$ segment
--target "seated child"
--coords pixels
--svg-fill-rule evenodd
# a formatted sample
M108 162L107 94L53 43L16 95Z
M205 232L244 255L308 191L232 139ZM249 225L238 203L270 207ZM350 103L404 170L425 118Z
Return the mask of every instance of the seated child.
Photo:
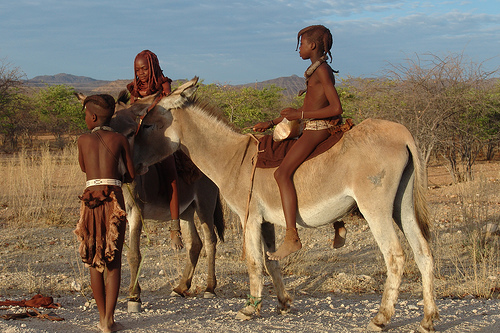
M302 59L309 59L311 64L305 73L307 89L302 108L287 108L281 111L280 117L267 122L258 123L252 128L256 131L262 132L285 119L292 120L300 119L304 124L303 134L297 140L274 173L279 188L286 224L286 232L283 244L273 253L267 253L270 260L279 260L300 249L302 245L296 228L297 196L293 181L293 175L296 170L316 147L330 136L329 128L333 126L329 121L342 116L342 107L335 86L335 79L333 71L326 61L331 54L330 50L333 43L333 38L329 30L320 24L304 28L298 33L297 40L300 44L299 53ZM340 226L335 235L337 248L344 244L345 228Z

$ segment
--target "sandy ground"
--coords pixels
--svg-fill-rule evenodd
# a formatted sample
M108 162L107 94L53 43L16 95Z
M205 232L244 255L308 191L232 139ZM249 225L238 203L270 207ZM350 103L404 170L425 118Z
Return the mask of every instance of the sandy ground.
M377 310L380 299L379 295L350 296L346 295L317 297L307 296L296 297L291 313L285 315L277 314L273 309L274 299L265 300L264 309L259 318L243 322L235 319L236 311L245 301L237 298L218 298L214 299L192 298L183 299L167 297L159 295L148 295L141 313L128 314L126 310L126 300L120 303L116 312L116 319L126 328L125 332L302 332L365 332L365 326ZM440 310L441 320L436 323L436 330L442 332L498 332L500 327L500 300L469 299L440 299L436 302ZM58 322L51 322L33 318L22 320L0 322L0 330L5 333L24 332L85 332L98 331L95 327L98 317L97 310L93 307L84 309L85 300L81 297L65 296L57 299L64 306L54 311L66 320ZM402 298L398 304L395 315L386 329L387 332L418 332L418 323L422 318L422 307L416 298Z
M244 306L249 288L245 265L240 259L241 241L238 229L227 229L226 242L218 244L216 268L218 280L217 297L209 300L202 297L207 261L201 257L191 291L194 296L185 298L169 297L182 269L185 252L173 253L167 240L168 230L162 223L149 221L143 244L144 263L140 277L142 289L142 312L128 314L126 296L130 276L125 254L120 298L116 313L116 320L125 326L125 332L344 332L364 332L369 320L377 313L385 276L385 266L365 221L357 216L347 220L348 235L346 245L334 251L330 246L333 230L332 226L302 231L304 248L282 265L285 282L294 298L291 310L287 315L278 314L275 310L277 303L269 278L265 277L262 315L249 321L235 320L237 311ZM47 227L11 230L0 229L0 300L16 300L29 299L37 293L55 297L54 301L61 304L61 308L50 310L65 321L55 322L34 318L7 321L0 318L0 332L97 332L98 312L92 299L87 270L79 263L76 251L76 242L69 227ZM436 330L442 332L500 332L500 300L498 296L487 299L467 295L440 297L438 292L437 304L442 319L435 322ZM395 314L386 328L386 332L417 332L423 313L419 275L410 262L407 266ZM431 209L438 224L436 228L445 235L451 233L447 219L441 215L451 210L450 206L457 205L444 169L434 168L429 172L431 189L429 199ZM496 184L500 176L497 166L486 165L484 175ZM493 217L499 217L499 199L492 196L487 204ZM0 307L0 315L25 311L18 307ZM452 282L442 277L436 280L436 289L443 290Z

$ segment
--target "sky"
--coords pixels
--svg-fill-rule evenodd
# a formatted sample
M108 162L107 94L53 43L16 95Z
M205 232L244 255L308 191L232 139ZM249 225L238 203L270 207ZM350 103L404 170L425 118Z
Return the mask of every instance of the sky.
M451 55L462 55L486 71L500 69L500 0L475 0L469 1L441 0L412 1L398 0L241 0L201 0L189 1L153 0L141 1L119 0L16 0L0 2L0 65L19 69L30 79L37 76L64 73L102 80L133 79L133 60L140 51L148 49L157 54L164 74L173 79L189 79L198 75L205 83L238 84L258 82L285 76L297 75L302 76L311 61L301 59L296 49L297 32L304 27L320 23L330 29L334 37L332 69L339 70L341 77L372 77L381 76L394 66L407 63L409 59L425 58L429 54L444 57Z

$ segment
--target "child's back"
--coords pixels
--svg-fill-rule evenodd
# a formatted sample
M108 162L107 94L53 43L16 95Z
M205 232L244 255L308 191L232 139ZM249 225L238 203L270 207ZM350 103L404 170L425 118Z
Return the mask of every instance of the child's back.
M86 98L84 102L85 116L86 123L91 133L81 135L78 140L79 161L82 171L86 173L87 180L85 192L80 196L81 202L80 219L74 232L80 241L79 251L83 262L90 267L91 285L100 316L98 327L104 332L111 332L120 329L119 325L114 322L114 313L120 288L121 272L121 260L126 224L126 217L124 200L121 185L122 177L117 169L121 157L125 163L127 170L123 178L126 181L132 181L135 175L128 141L123 135L115 132L108 125L114 111L115 102L111 95L94 95ZM105 281L103 271L107 272Z
M121 157L125 161L124 155L128 145L126 138L121 134L100 129L91 133L80 136L78 143L79 150L82 161L82 169L86 174L87 180L98 179L114 179L121 180L121 176L118 170L118 164Z

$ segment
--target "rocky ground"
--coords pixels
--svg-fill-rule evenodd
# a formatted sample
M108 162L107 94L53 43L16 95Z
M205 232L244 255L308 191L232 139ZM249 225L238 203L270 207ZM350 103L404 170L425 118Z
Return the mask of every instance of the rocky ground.
M217 263L218 286L216 299L203 299L202 294L206 273L206 259L201 257L191 291L192 297L184 298L170 297L170 293L182 270L185 252L174 253L167 242L168 230L163 224L147 220L147 233L143 238L143 254L145 258L140 277L142 289L142 312L128 314L126 296L130 277L125 253L121 293L115 319L123 324L126 332L309 332L364 332L367 325L378 309L385 276L385 265L365 221L357 216L350 216L346 221L348 232L346 245L340 249L333 250L329 244L334 232L332 226L303 231L304 248L282 264L285 282L294 299L291 311L283 316L275 311L277 303L269 277L265 277L263 308L261 316L249 321L235 320L237 311L244 306L249 288L245 265L241 259L241 244L240 233L236 225L227 226L226 242L218 244ZM62 307L50 311L65 320L56 322L34 318L18 320L0 320L0 332L80 332L97 331L98 312L92 299L87 270L79 263L76 241L71 231L72 227L42 227L15 229L2 226L0 234L0 300L18 300L29 299L37 293L53 297ZM498 224L500 201L497 196L500 173L497 166L485 165L482 170L483 185L467 188L467 193L480 190L480 201L469 203L467 198L477 195L461 196L461 189L451 185L444 168L429 169L429 199L432 218L435 223L436 291L441 320L435 323L437 332L500 332L500 300L497 292L485 297L469 291L475 289L467 284L474 279L459 279L453 273L455 244L467 231L453 218L469 204L487 208L487 218ZM386 329L387 332L416 332L423 315L419 274L410 254L406 267L400 297L394 317ZM25 312L25 308L0 306L0 314ZM497 288L500 272L493 272L486 277L493 289Z

